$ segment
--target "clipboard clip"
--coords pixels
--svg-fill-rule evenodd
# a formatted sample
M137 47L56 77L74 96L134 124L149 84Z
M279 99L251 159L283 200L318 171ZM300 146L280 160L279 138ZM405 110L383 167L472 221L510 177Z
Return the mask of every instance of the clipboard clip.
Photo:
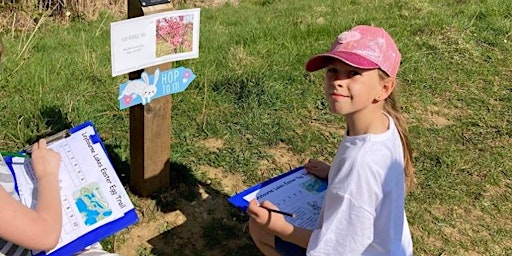
M70 136L71 135L69 129L66 129L62 131L50 136L46 137L45 138L47 142L47 145L49 145L54 142L64 139ZM31 154L33 145L28 145L22 150L28 154Z

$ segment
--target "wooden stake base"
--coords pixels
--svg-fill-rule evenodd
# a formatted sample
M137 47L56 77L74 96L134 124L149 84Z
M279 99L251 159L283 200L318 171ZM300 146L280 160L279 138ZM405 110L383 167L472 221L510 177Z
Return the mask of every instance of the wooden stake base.
M170 159L171 137L171 96L169 95L152 100L149 104L143 105L130 106L130 186L133 191L143 196L148 196L170 186ZM163 4L146 7L142 7L139 0L128 0L128 18L132 18L150 14L172 10L172 4ZM161 71L171 69L171 62L144 69L150 76L158 67ZM129 73L129 80L139 79L143 70Z

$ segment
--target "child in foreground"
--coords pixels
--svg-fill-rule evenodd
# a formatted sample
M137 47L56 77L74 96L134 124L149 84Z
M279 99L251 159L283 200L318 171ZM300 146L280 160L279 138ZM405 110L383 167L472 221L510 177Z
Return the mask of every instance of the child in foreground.
M0 256L7 255L7 256L14 255L19 256L32 255L30 250L41 251L49 251L53 249L59 241L62 227L62 212L60 190L58 179L61 158L60 154L47 147L46 139L42 139L33 145L31 156L31 163L37 180L38 198L36 209L31 209L23 205L20 201L15 189L14 180L10 172L4 164L2 156L0 156ZM78 256L118 256L104 251L100 243L96 243L73 255ZM0 39L0 61L1 61L3 50L3 45Z
M58 178L60 162L60 154L52 150L47 148L46 141L43 139L34 144L32 154L31 161L38 184L38 200L37 207L33 210L21 204L18 200L14 187L14 181L10 172L6 167L0 170L0 201L2 206L0 208L0 239L0 255L31 255L27 249L36 250L50 250L56 246L60 236L62 221L62 215Z
M317 160L310 160L305 166L307 171L321 178L329 180L317 228L313 231L291 225L282 215L268 211L264 207L278 209L272 202L265 201L260 204L255 200L251 201L247 211L250 217L249 222L250 235L260 251L266 255L317 255L321 256L340 255L412 255L413 251L411 236L405 212L405 195L414 183L414 172L411 161L412 155L409 144L405 122L395 102L393 92L396 86L396 78L400 63L401 54L393 40L384 29L370 26L356 26L338 36L328 52L314 56L306 64L306 70L311 72L326 68L324 79L324 92L332 112L344 117L347 129L331 165Z

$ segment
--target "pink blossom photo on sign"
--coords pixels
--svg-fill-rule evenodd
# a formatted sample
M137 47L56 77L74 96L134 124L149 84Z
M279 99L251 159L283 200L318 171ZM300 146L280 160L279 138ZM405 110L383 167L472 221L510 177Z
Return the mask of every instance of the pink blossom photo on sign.
M174 16L164 17L156 20L156 53L157 57L166 56L164 55L183 53L192 51L193 29L193 15L182 15L178 16Z

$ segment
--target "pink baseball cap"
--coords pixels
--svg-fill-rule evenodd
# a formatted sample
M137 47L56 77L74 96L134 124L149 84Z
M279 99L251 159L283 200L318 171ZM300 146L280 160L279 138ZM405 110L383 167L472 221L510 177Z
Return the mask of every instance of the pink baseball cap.
M384 29L370 26L360 25L342 33L336 39L328 52L314 56L306 64L306 70L312 72L326 67L330 62L332 58L340 60L352 66L363 69L371 69L380 68L391 77L396 78L400 63L401 55L395 43L388 33Z

